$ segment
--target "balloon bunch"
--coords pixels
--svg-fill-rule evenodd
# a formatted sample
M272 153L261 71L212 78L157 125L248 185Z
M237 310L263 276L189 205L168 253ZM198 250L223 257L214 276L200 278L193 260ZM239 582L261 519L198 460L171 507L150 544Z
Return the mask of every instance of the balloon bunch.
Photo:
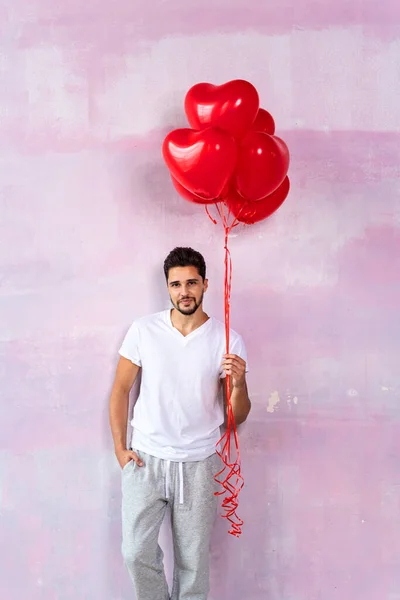
M289 192L289 180L287 176L289 164L289 152L285 142L275 135L275 124L272 116L265 110L259 107L259 96L254 86L245 80L234 80L220 86L203 83L193 86L188 92L185 99L185 112L191 128L172 130L164 140L163 155L175 187L182 197L194 203L205 204L223 203L237 221L250 224L267 218L283 203Z
M290 183L287 175L289 166L289 151L284 141L275 135L275 125L273 117L259 105L259 96L255 86L244 80L234 80L218 86L207 83L199 83L190 88L185 97L185 112L191 128L178 129L170 132L163 142L163 155L175 188L184 199L194 203L205 205L208 216L216 223L208 211L208 205L215 205L225 231L225 279L224 296L225 312L226 352L229 353L230 309L232 266L228 244L229 234L240 222L249 225L267 218L282 205L289 193ZM216 480L222 487L224 517L231 523L230 534L240 537L243 521L237 516L238 495L244 484L240 468L240 455L237 431L231 403L231 391L230 378L226 377L227 414L227 430L217 446L217 451L223 462L223 469L216 476ZM231 441L232 433L235 445L236 457L231 457ZM225 479L219 478L225 473Z

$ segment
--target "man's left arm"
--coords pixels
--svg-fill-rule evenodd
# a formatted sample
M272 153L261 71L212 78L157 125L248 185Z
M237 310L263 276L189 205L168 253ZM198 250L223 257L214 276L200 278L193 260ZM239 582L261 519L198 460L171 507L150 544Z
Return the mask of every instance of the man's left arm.
M231 386L231 402L235 423L238 424L242 423L246 420L251 408L251 402L249 398L246 380L246 362L241 358L234 354L228 354L224 356L222 367L225 372L227 377L230 376ZM224 400L225 406L227 405L226 400L226 382L223 380Z

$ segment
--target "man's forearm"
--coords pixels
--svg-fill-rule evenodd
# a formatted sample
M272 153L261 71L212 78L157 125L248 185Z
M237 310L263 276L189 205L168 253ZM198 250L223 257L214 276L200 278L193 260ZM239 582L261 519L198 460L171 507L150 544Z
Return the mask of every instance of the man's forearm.
M248 390L246 382L243 385L243 386L231 388L231 402L233 413L235 419L235 423L238 424L242 423L246 420L251 408L251 402L248 395Z
M110 425L114 443L115 450L117 451L122 449L126 449L127 425L128 420L129 398L129 391L119 387L113 389L111 394L109 411Z

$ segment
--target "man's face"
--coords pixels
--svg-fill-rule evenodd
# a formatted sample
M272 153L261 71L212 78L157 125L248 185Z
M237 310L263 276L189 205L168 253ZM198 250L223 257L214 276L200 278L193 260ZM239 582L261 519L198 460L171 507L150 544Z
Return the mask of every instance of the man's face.
M175 309L184 315L193 315L201 305L203 300L203 296L208 286L208 280L203 281L198 272L196 267L188 266L186 267L174 267L169 270L168 279L168 288L171 301Z

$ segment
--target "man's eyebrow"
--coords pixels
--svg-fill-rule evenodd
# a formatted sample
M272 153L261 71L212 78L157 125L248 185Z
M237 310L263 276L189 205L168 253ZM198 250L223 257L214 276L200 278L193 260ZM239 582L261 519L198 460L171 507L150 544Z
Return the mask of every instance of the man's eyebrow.
M200 280L197 278L192 278L187 280L186 279L186 283L193 282L197 282ZM170 280L169 285L180 283L182 283L178 280L174 280L176 281L171 281Z

